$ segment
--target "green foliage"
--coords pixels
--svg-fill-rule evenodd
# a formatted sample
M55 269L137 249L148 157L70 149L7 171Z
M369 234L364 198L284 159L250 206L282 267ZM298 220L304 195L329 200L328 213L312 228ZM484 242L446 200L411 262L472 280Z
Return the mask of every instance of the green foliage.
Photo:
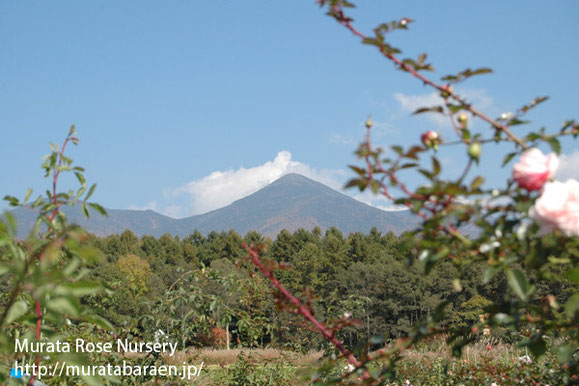
M25 240L16 240L16 223L9 213L5 214L0 223L0 271L3 294L0 310L0 352L14 357L14 339L27 339L31 341L54 342L63 338L63 327L68 323L80 323L87 320L106 329L112 327L106 320L97 316L90 307L86 307L82 300L84 297L107 292L107 287L101 282L89 279L90 268L102 258L100 251L86 243L88 236L80 227L67 224L66 217L60 208L65 205L82 205L84 213L88 218L90 206L98 212L105 213L98 204L86 202L94 191L96 184L87 189L83 167L74 166L72 160L65 155L64 150L68 143L78 144L73 125L62 147L51 144L52 153L44 157L43 169L46 177L52 177L52 190L47 190L46 195L29 202L32 192L30 188L22 201L12 196L5 197L12 207L27 207L37 212L36 226ZM57 184L61 173L74 173L80 185L76 191L57 192ZM68 362L87 360L82 353L66 354ZM8 377L8 368L4 362L0 368L0 382ZM50 356L49 362L53 363L64 360L65 354L57 353ZM85 382L96 384L98 380L86 378Z

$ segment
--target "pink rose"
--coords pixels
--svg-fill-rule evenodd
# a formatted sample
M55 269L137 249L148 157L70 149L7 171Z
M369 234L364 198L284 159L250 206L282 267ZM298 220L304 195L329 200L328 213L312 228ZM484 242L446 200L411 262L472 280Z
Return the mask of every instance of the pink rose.
M540 222L543 234L553 231L553 229L558 229L568 236L579 236L579 183L575 180L568 180L564 183L558 181L546 183L542 194L536 201L530 213L531 217Z
M533 148L523 153L520 160L513 168L513 177L520 187L527 189L529 191L540 190L548 179L552 178L558 166L559 161L557 156L554 152L546 156L537 148Z

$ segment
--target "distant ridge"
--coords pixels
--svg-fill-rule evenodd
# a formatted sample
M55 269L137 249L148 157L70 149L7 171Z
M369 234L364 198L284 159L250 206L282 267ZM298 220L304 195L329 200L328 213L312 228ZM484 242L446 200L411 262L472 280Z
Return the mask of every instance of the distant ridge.
M251 230L255 230L266 236L275 237L283 228L291 232L301 228L310 230L317 226L324 230L334 226L346 234L353 232L368 232L373 226L384 232L391 231L398 234L416 227L419 220L409 211L384 211L360 202L325 185L298 174L287 174L256 192L238 200L227 206L210 212L181 219L174 219L152 211L106 209L109 215L105 218L95 213L88 220L83 217L79 207L65 208L65 212L70 222L78 224L93 233L101 236L121 233L128 228L138 236L147 235L159 236L166 233L174 235L186 236L197 230L204 234L214 231L227 231L232 229L243 235ZM19 208L13 211L18 220L19 236L24 236L33 225L34 215L30 210Z

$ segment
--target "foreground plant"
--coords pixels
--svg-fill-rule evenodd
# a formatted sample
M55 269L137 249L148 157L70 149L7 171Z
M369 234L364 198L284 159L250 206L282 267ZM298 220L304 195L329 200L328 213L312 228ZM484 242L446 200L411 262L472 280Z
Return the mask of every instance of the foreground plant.
M443 77L440 84L423 75L423 71L434 71L433 66L426 62L427 54L422 54L415 58L400 58L401 50L388 42L388 33L408 29L412 19L406 18L382 24L375 28L373 36L367 36L354 27L353 20L345 11L354 5L344 0L317 0L318 5L326 8L328 14L366 44L373 46L399 69L440 93L441 105L420 107L414 114L430 113L446 115L456 136L455 140L443 140L438 133L431 130L416 136L417 144L406 149L401 146L391 146L388 151L373 145L371 139L372 120L366 120L367 136L356 152L363 165L350 167L358 175L345 186L368 189L412 210L422 221L418 229L405 235L407 243L413 247L414 254L428 274L436 264L449 260L460 272L454 281L455 291L462 291L461 276L473 263L482 262L487 266L482 282L488 283L497 275L506 275L510 291L504 299L490 303L477 324L453 330L444 321L445 302L416 329L412 337L400 339L393 345L360 358L351 353L336 336L336 331L351 323L346 318L327 325L316 319L309 304L295 297L275 277L276 264L261 260L258 249L246 246L249 260L271 281L282 304L288 309L303 316L348 362L343 378L358 372L362 381L369 383L381 382L396 375L396 364L406 348L428 337L447 333L455 355L460 357L463 347L477 339L478 333L495 329L509 329L522 336L519 345L527 348L538 359L548 351L559 359L560 366L552 370L561 373L560 379L567 383L577 383L579 300L577 289L579 282L579 181L551 182L557 168L561 136L579 136L579 125L573 120L566 121L560 130L550 133L543 129L520 136L511 131L513 126L528 123L522 119L527 112L549 98L540 96L514 113L506 113L494 119L480 111L454 90L453 86L471 77L492 72L489 68L469 69ZM473 166L482 160L484 147L500 143L508 143L513 149L504 157L503 168L516 156L520 159L511 172L514 178L497 187L484 187L485 177L479 174L467 181ZM467 160L463 171L454 177L441 178L443 165L439 156L448 146L463 146ZM552 283L560 275L565 275L572 296L557 299L548 287L539 289L537 282ZM401 170L413 170L426 179L426 183L412 191L399 175ZM476 119L489 126L487 132L475 130L471 121ZM545 156L538 148L543 142L554 152ZM371 363L380 358L383 364L377 369Z
M68 224L66 216L62 209L66 206L80 205L85 216L89 216L89 207L106 216L105 210L98 204L88 202L97 185L87 186L82 166L73 166L73 161L65 155L66 145L79 143L73 126L61 147L51 144L51 153L45 157L42 166L46 178L51 178L51 189L31 202L32 189L28 189L23 200L8 195L4 198L13 208L23 208L33 212L37 218L35 225L25 239L18 239L15 217L8 211L0 220L0 284L4 292L0 308L0 351L4 359L0 371L0 381L5 383L15 360L36 365L28 381L31 385L38 376L37 370L42 356L44 365L66 362L70 364L86 363L86 358L80 353L52 353L42 349L37 354L15 353L15 340L28 341L34 348L38 342L54 344L67 339L63 332L71 325L86 322L109 329L111 325L82 304L81 297L107 291L105 284L87 279L90 266L101 259L101 252L85 244L87 233L78 226ZM74 173L79 184L77 191L61 192L57 189L59 180L63 173ZM85 378L85 382L99 384L99 379Z

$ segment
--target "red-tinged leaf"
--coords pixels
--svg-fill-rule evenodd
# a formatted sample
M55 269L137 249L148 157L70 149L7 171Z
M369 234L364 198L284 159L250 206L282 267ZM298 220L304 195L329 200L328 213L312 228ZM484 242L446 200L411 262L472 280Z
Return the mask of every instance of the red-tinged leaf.
M412 146L404 156L406 158L418 160L418 158L416 154L425 150L423 147L417 146Z
M354 187L358 187L360 191L364 191L367 186L367 182L364 180L354 178L356 179L352 179L345 184L344 189Z
M362 177L365 176L366 172L366 169L356 166L353 165L347 166L357 174Z
M425 107L419 108L412 113L414 115L415 115L428 112L441 113L441 114L444 113L444 110L442 106L435 106L431 107Z

